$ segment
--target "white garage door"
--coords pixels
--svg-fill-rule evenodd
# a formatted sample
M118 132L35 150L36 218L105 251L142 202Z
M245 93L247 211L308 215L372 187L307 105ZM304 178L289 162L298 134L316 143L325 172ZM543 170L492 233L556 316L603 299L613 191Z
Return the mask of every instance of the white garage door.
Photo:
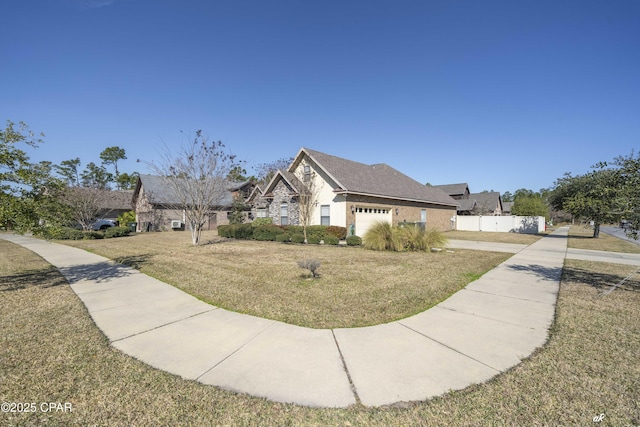
M355 214L355 234L362 237L373 224L380 221L384 221L390 223L392 222L392 213L391 209L370 207L357 207Z

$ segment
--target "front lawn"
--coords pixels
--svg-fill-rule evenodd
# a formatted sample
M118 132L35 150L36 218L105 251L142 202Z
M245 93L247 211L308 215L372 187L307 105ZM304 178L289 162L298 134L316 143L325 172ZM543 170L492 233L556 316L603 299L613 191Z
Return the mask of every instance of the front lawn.
M426 310L462 288L468 283L508 258L509 254L460 250L438 253L380 252L365 250L361 248L219 239L213 232L202 236L206 244L195 247L191 245L189 235L183 232L140 233L126 238L105 240L67 241L63 243L91 251L139 269L143 272L179 288L213 305L235 311L303 326L318 328L334 328L376 325L403 318ZM321 265L318 271L320 278L312 279L309 271L298 268L298 260L317 259Z
M593 228L589 226L579 225L572 225L569 231L568 247L577 249L581 249L605 251L629 253L640 253L640 246L634 244L608 234L601 232L598 238L593 238Z
M640 345L640 282L637 277L606 296L599 294L627 276L636 267L580 261L566 261L558 303L556 320L548 343L523 363L488 382L424 402L400 404L391 407L371 408L355 405L346 409L320 409L277 403L200 384L154 369L116 350L95 326L83 305L56 270L30 251L0 239L0 402L35 402L38 409L43 402L70 403L73 412L0 412L0 425L99 426L213 425L230 426L549 426L594 425L593 418L605 414L601 425L640 426L640 365L637 358Z

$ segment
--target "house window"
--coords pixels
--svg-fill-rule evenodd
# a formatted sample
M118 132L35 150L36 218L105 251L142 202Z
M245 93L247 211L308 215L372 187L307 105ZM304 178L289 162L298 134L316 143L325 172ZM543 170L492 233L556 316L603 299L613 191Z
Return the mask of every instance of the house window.
M310 182L311 176L311 170L310 165L304 165L303 172L304 170L304 182Z
M260 208L256 210L256 217L259 218L263 218L267 217L267 210L264 208Z
M288 225L288 207L287 203L282 203L280 207L280 224L283 225Z
M321 205L321 225L328 226L330 225L330 206L328 205Z

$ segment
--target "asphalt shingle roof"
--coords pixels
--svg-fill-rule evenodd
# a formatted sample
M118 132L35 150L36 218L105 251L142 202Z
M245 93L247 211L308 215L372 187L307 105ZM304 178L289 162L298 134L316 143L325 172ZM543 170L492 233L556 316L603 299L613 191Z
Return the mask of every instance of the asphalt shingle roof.
M433 187L438 188L444 192L449 195L464 195L468 187L468 183L459 183L457 184L434 185Z
M386 164L368 165L334 156L306 148L301 150L306 152L309 157L329 174L341 187L338 191L342 190L346 192L405 200L425 202L457 207L458 203L438 188L421 184Z
M172 186L167 183L167 178L165 177L152 175L141 175L139 177L146 196L150 203L169 206L179 204L181 200L174 191ZM227 182L226 185L228 190L220 202L219 206L231 206L233 203L233 196L231 191L241 187L243 183L233 182Z
M475 193L470 195L469 198L476 200L479 209L490 211L494 211L498 205L500 201L500 192L484 192L482 193Z

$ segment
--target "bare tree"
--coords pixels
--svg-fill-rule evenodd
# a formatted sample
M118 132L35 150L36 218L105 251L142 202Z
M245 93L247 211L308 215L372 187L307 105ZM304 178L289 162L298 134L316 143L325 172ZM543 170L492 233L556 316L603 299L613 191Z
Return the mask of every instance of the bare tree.
M305 242L307 242L307 227L311 224L315 208L318 202L319 188L316 178L316 173L312 171L310 165L303 165L302 173L299 177L298 199L299 217L301 225L303 226L303 231Z
M258 182L262 185L268 184L278 170L287 170L289 166L294 159L291 157L289 158L282 158L271 162L259 164L254 167L255 172L256 170L257 178Z
M186 222L190 229L193 245L198 245L200 241L202 230L212 212L220 206L229 192L227 177L230 171L237 165L234 156L227 153L226 148L222 142L211 141L198 130L193 141L182 145L179 151L173 153L167 147L160 163L150 163L155 173L166 178L167 189L172 193L179 206L184 210Z
M91 230L93 223L111 211L108 207L108 203L110 191L97 188L67 187L63 192L62 199L62 203L70 208L70 215L73 220L80 224L85 231Z

